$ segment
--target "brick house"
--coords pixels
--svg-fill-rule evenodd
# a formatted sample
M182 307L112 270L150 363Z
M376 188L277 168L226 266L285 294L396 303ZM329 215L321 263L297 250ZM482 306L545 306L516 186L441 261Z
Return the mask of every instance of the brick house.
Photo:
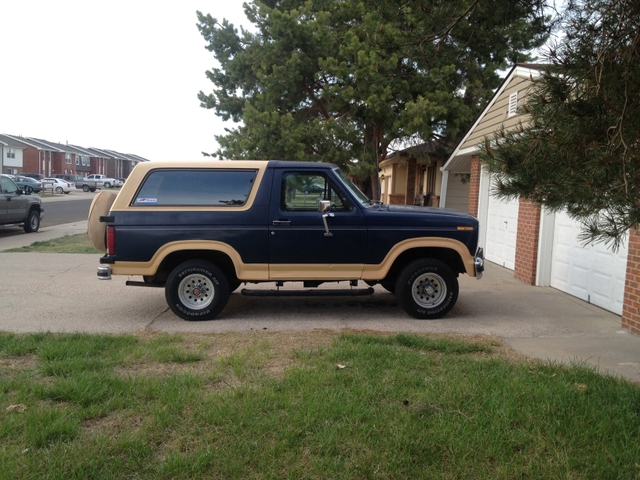
M422 144L397 152L379 164L379 175L381 187L381 199L384 203L391 204L421 205L428 206L439 206L439 202L441 190L441 171L445 158L438 145Z
M110 150L91 148L86 148L68 144L61 144L41 139L11 135L0 135L0 149L9 142L13 145L11 153L20 157L20 166L11 164L7 163L6 168L0 163L1 172L11 167L13 173L38 173L47 176L58 174L69 174L86 176L93 173L102 174L112 177L126 178L137 163L149 161L137 155L123 154Z
M484 246L486 259L513 271L515 278L532 285L553 287L621 316L622 327L640 335L640 236L634 230L616 253L603 244L583 245L578 238L582 226L563 212L552 213L526 200L503 201L491 194L493 183L489 174L481 166L476 156L484 137L490 137L499 129L514 129L519 122L526 123L527 118L518 111L518 106L526 96L532 83L541 73L541 65L519 64L512 68L488 104L456 147L442 168L442 188L440 205L466 211L478 217L480 224L480 244ZM466 204L460 200L464 191L468 191Z
M26 149L25 145L6 135L0 135L0 173L9 174L18 174L23 171L24 151Z

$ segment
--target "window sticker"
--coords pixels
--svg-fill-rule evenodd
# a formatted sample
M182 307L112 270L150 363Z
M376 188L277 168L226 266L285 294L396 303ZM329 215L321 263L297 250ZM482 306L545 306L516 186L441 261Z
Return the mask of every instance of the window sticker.
M136 199L136 204L157 204L157 197L140 197Z

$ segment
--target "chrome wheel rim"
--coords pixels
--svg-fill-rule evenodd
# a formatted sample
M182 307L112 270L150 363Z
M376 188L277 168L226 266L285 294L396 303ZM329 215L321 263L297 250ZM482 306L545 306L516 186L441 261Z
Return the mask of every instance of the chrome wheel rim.
M30 219L30 224L31 228L35 230L37 228L39 220L36 215L32 215Z
M62 187L57 187L56 189L56 193L60 194L64 192L63 191Z
M431 308L437 306L442 303L446 296L447 290L446 284L444 280L440 275L431 272L420 275L416 278L412 285L412 297L416 304L425 308Z
M214 285L209 278L200 274L192 274L186 276L180 283L178 289L179 298L182 304L193 310L200 310L208 307L213 301L215 294L215 289Z

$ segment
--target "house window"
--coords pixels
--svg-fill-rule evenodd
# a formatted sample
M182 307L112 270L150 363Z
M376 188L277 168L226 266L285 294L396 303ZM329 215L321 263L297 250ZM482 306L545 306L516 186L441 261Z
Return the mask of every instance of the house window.
M80 159L78 155L76 155L75 158L75 162L76 166L80 165Z
M71 164L71 154L69 153L65 153L65 163L67 164Z
M9 158L15 158L15 150L10 148L9 148L6 153L6 157Z
M515 93L510 94L509 98L508 113L508 117L511 117L517 115L518 99L518 92L513 92Z

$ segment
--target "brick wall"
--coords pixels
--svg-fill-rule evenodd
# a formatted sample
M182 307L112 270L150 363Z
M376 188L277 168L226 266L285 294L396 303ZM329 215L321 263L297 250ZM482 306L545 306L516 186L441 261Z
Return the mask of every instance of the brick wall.
M630 231L627 261L627 267L621 324L623 328L636 334L640 335L640 234L637 230Z
M473 157L471 161L470 170L470 181L468 211L468 213L476 217L478 216L478 211L479 191L481 171L481 165L479 161L474 157Z
M541 211L540 206L529 201L521 199L519 203L517 235L516 240L516 247L514 277L519 280L535 286L537 266L538 246L540 226Z

